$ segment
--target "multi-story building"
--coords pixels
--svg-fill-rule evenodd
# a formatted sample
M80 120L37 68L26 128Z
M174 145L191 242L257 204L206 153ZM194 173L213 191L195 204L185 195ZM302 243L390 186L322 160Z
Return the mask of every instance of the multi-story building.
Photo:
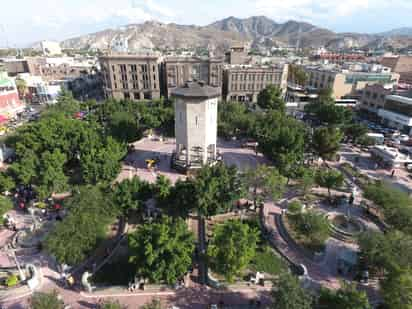
M214 87L222 88L223 63L222 59L206 57L208 58L196 57L166 57L163 61L161 67L163 82L162 89L165 96L169 98L171 93L175 88L184 86L187 81L195 80L202 81L208 85Z
M117 55L108 55L100 57L100 62L103 79L103 85L106 97L118 99L131 99L135 100L148 99L155 99L160 97L160 84L159 61L159 57L152 55L138 55L121 54Z
M6 119L13 118L19 113L23 111L25 107L24 102L20 101L16 85L14 79L8 76L7 72L0 71L0 118L1 116L0 122Z
M224 72L223 87L223 99L227 101L235 101L256 103L259 92L264 89L269 85L275 85L285 92L287 87L288 69L288 65L278 66L251 66L233 65L225 68Z
M372 85L367 85L362 91L362 93L359 106L361 110L374 115L377 115L379 109L383 108L385 101L385 96L392 94L393 88L392 84L385 85L377 84Z
M369 72L341 70L334 68L325 68L316 66L318 67L306 67L304 68L308 76L307 86L320 90L327 89L331 89L334 97L338 99L355 94L363 89L368 85L375 84L385 84L392 83L397 84L399 80L399 74L384 71L380 72Z
M383 65L387 67L391 68L392 72L395 72L400 74L400 81L403 82L408 83L412 83L412 56L391 56L387 57L383 57L380 62Z
M412 133L412 99L407 97L395 95L388 95L385 98L384 108L379 109L378 114L384 124L390 127L396 128L402 132L411 135Z
M248 52L247 48L243 45L240 45L236 46L232 46L229 51L225 54L226 59L224 60L231 65L239 65L246 64L248 63L250 59L248 56Z

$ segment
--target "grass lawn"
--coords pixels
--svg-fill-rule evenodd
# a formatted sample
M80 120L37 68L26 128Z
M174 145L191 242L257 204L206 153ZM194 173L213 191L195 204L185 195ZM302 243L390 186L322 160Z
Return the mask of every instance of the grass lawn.
M251 270L256 271L263 272L272 275L277 275L286 270L287 270L287 266L280 256L269 247L260 248L255 257L252 261L250 265Z

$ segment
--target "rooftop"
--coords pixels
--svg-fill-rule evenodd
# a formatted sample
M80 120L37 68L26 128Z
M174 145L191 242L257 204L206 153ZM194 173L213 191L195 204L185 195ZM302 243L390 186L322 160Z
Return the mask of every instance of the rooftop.
M175 97L198 98L202 98L206 99L219 97L221 94L220 88L208 86L204 82L200 81L188 81L184 86L174 89L171 94Z

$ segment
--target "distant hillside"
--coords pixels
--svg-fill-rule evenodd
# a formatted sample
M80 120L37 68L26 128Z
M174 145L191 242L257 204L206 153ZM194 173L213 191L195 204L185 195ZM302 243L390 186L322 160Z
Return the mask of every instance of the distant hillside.
M220 54L234 43L239 42L247 43L254 47L260 47L269 48L275 46L284 46L317 47L324 46L331 49L367 47L372 48L390 47L401 48L412 46L412 28L403 28L379 34L338 33L303 22L291 21L283 23L278 23L264 16L256 16L242 19L234 17L229 17L206 26L167 24L152 21L139 24L132 24L116 29L111 29L66 40L62 42L62 48L91 48L106 49L114 39L121 37L126 38L130 49L138 50L147 48L151 49L206 48L211 49Z
M386 32L380 33L380 35L385 37L400 36L412 36L412 27L402 27L404 28L399 28L391 30Z

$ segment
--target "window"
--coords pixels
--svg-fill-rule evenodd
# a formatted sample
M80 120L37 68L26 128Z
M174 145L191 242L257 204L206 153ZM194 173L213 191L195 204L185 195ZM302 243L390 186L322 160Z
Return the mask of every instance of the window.
M124 94L124 98L126 99L130 99L130 93L126 92Z
M140 93L136 92L134 94L134 99L136 100L140 100Z
M116 81L114 84L115 89L119 88L118 87Z
M196 116L195 119L195 124L197 128L198 126L198 116Z

